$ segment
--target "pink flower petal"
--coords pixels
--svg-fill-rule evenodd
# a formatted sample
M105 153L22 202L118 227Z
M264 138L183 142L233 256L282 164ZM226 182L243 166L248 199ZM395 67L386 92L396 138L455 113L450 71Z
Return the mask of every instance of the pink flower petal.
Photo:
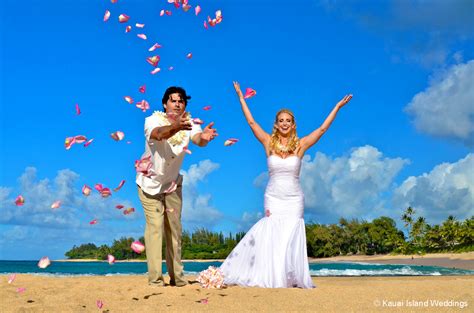
M210 105L208 106L203 107L203 110L207 111L211 109L212 108Z
M180 6L180 4L178 0L175 0L173 3L176 8L179 8Z
M226 146L230 146L236 143L238 140L236 139L231 138L231 139L226 140L224 144Z
M184 147L183 150L184 152L190 155L192 154L192 152L188 147Z
M208 299L201 299L200 302L202 304L208 304Z
M192 120L194 124L195 124L201 125L205 122L203 121L202 120L198 118L195 118Z
M146 85L143 85L139 87L139 92L141 93L145 93L146 91Z
M160 60L160 56L156 55L155 56L149 57L145 60L148 62L148 63L155 67L157 67L158 64Z
M27 288L20 287L18 289L17 287L17 291L16 289L17 293L22 293L27 290L25 289Z
M195 8L195 14L196 16L201 12L201 8L198 4Z
M146 40L147 38L148 37L144 34L137 34L137 37L142 38L140 39Z
M115 192L116 192L121 189L125 182L125 180L122 180L117 187L112 190Z
M98 309L102 309L102 308L104 304L102 300L98 300L97 299L96 304L98 308Z
M131 31L132 28L129 24L127 27L126 25L125 33L127 33Z
M128 22L128 21L130 17L125 14L121 14L120 16L119 14L119 21L120 23L124 23Z
M161 71L161 69L157 67L158 68L156 68L150 72L152 75L153 75Z
M165 13L165 11L163 10L160 11L160 16L163 16Z
M123 213L124 215L128 215L136 211L135 210L134 208L128 208L124 210Z
M88 147L93 141L94 139L93 138L89 140L84 144L84 147Z
M168 10L166 10L165 13L166 15L171 16L172 14L172 12Z
M44 269L50 265L51 263L50 259L48 257L44 257L40 259L38 263L38 267L42 269Z
M123 140L124 137L124 133L121 131L117 131L115 132L110 134L110 135L115 141L119 141Z
M75 138L73 137L67 137L65 140L65 146L66 150L69 150L75 142Z
M79 144L83 143L87 141L87 138L86 137L82 135L79 135L74 137L75 143Z
M52 209L56 209L60 207L61 205L61 201L57 200L59 201L55 201L51 206Z
M108 188L103 188L100 192L100 193L103 198L107 198L107 197L111 196L112 193L110 189Z
M150 52L152 52L157 49L162 47L160 44L156 43L155 44L147 50Z
M84 196L89 196L92 190L89 186L85 185L82 188L82 192Z
M141 253L145 250L145 246L139 241L135 241L131 243L131 248L135 253L139 254Z
M25 201L23 196L21 195L19 195L15 200L15 205L20 206L24 205L24 203Z
M125 96L124 98L126 102L130 103L128 104L133 104L134 101L133 98L132 98L129 96Z
M150 108L149 104L146 100L142 100L142 101L136 103L136 107L142 109L143 113L144 112Z
M204 28L207 29L208 29L208 26L206 21L204 21L203 24Z
M120 204L116 205L117 210L118 209L120 209L124 208L124 206Z
M183 7L182 7L184 12L186 12L192 7L189 5L184 5L183 3Z
M103 21L105 22L109 20L110 16L110 11L108 10L106 10L104 14Z
M244 96L245 100L246 99L250 98L256 95L256 91L250 88L246 88L246 92Z
M98 223L98 220L96 219L93 220L89 222L90 225L94 225Z
M80 115L81 113L81 112L80 108L78 104L76 104L76 115Z
M109 264L111 265L115 263L115 257L113 255L109 254L108 253L107 259Z
M148 177L152 175L152 172L150 171L152 167L151 156L149 156L135 161L135 163L136 173L141 173L145 176Z
M144 28L145 24L136 23L135 27L136 26L138 28Z
M163 192L167 194L174 192L177 188L177 185L175 181L173 181L169 187Z
M98 183L99 184L95 184L94 188L98 191L101 192L103 188L104 188L102 184Z
M117 3L118 0L111 0L111 3Z
M192 53L188 53L186 56L186 58L191 59L192 57Z
M266 209L268 210L265 210L265 216L268 217L272 214L271 213L270 210Z
M16 278L16 274L11 274L8 279L8 284L11 284Z

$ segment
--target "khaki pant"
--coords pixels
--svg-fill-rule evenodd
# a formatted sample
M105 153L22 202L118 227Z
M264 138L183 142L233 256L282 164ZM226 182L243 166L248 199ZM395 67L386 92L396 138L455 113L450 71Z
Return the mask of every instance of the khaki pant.
M182 176L180 175L177 182L177 188L173 193L165 194L150 195L146 193L138 186L138 194L144 210L146 221L145 236L145 240L148 270L148 280L150 284L163 284L162 263L162 250L163 228L166 242L166 262L171 284L182 285L186 284L183 272L183 266L181 260L181 248L182 228L181 221L182 199Z

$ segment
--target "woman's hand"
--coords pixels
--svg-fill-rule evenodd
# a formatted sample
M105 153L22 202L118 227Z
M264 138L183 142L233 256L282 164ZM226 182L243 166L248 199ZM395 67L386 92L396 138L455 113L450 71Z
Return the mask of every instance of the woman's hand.
M347 94L349 95L345 95L337 104L338 107L341 108L347 104L352 98L353 97L352 94Z
M240 100L241 99L243 98L243 96L242 92L240 88L240 84L236 81L233 81L233 84L236 92Z

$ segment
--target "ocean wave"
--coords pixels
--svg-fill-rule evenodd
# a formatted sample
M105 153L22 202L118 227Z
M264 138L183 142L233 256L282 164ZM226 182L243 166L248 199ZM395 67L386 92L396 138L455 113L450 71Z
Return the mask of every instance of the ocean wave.
M368 270L362 269L329 269L325 268L318 270L310 270L310 274L313 276L439 276L443 275L438 271L428 272L424 272L416 270L408 266L403 266L405 267L394 269L379 269L381 270L373 269Z

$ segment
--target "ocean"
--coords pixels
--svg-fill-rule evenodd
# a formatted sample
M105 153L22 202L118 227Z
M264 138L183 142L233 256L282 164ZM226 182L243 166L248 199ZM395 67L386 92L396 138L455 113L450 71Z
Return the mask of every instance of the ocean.
M145 262L120 262L110 265L106 262L74 262L52 261L51 265L45 269L40 269L37 265L38 261L0 261L0 274L24 273L37 275L58 276L88 276L137 275L144 275L147 271L147 267ZM432 266L418 266L402 264L379 264L358 262L346 263L341 263L310 263L310 270L311 276L403 276L447 276L474 275L474 271L470 270L454 269ZM212 261L208 262L184 262L185 275L195 275L211 266L220 266L223 262ZM163 262L163 273L166 273L166 266Z

